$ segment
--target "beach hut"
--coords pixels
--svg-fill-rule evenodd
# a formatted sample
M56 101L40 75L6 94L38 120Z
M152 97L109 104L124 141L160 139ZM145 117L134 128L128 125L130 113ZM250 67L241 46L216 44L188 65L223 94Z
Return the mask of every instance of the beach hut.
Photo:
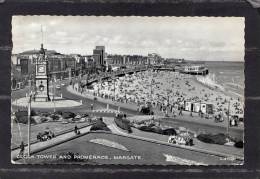
M200 111L201 107L200 105L202 104L198 103L192 103L192 110L193 112L197 112L198 113Z
M202 102L200 106L201 108L201 112L204 114L206 114L206 108L207 104L203 103Z
M205 114L213 114L213 105L211 104L202 103L196 102L197 103L192 103L191 106L191 108L193 112L197 112L197 113L201 110L202 113Z
M209 114L213 114L213 104L207 104L206 107L206 113Z

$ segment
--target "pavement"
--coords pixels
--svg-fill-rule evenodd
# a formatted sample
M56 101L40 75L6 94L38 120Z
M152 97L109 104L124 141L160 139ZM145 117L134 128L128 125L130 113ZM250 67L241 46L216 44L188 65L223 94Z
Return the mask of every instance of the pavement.
M111 99L107 99L96 96L94 96L90 94L77 92L76 89L75 91L71 85L69 86L67 86L67 90L72 93L86 98L94 100L95 97L97 100L97 101L108 104L117 106L121 108L126 108L132 110L138 111L138 106L135 104L122 103L110 100Z
M89 110L91 109L91 105L93 104L94 110L102 110L107 108L107 101L99 99L98 97L98 100L94 100L94 96L89 95L87 96L78 92L74 90L73 90L71 86L67 86L62 88L61 91L62 94L65 99L69 99L82 100L83 104L83 105L78 107L72 108L74 112L80 111L78 112L83 111ZM120 109L121 112L131 115L138 115L139 113L136 108L129 108L126 106L121 106ZM109 109L112 110L117 110L118 112L118 107L119 103L117 103L109 101Z
M72 100L68 100L60 98L56 98L54 101L40 102L32 101L31 103L31 107L34 108L69 108L79 106L83 104L79 101ZM17 99L12 102L12 105L17 106L24 107L28 107L29 97L24 97L22 98Z

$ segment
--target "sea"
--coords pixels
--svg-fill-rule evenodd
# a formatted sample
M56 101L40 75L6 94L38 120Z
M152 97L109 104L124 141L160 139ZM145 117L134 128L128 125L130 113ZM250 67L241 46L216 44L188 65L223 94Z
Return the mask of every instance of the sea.
M244 96L244 83L245 79L244 72L244 62L229 62L223 61L219 62L213 61L209 61L211 62L205 62L205 66L209 69L209 75L214 79L216 83L224 87L226 90L231 91L231 92L240 96Z

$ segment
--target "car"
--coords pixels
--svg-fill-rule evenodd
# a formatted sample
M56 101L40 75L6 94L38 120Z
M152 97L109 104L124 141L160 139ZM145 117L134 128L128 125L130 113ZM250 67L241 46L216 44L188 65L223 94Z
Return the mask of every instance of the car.
M169 136L168 141L168 143L176 144L180 145L184 145L191 146L193 145L193 139L189 136L173 135L171 136Z
M82 118L77 122L86 122L86 118L84 117Z
M81 115L77 115L73 118L77 119L81 119L83 117Z
M51 139L55 137L55 134L51 131L44 131L43 133L39 132L37 135L37 140L42 141L50 140Z

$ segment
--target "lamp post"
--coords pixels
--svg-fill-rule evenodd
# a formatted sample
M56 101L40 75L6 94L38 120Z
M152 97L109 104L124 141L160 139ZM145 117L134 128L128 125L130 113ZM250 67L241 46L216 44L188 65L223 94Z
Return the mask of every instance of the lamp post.
M28 82L29 88L29 93L31 93L31 80L29 78Z
M201 104L201 99L200 101L199 105L200 103L199 109L199 113L200 117L202 117Z
M170 90L167 90L167 105L169 105L169 97L171 96L169 96L171 92Z
M115 86L116 78L114 78L114 102L115 100Z
M55 105L55 80L53 80L53 99L52 99L54 107L54 112L56 112Z
M124 92L125 102L127 103L126 91L127 91L125 88Z
M153 91L152 86L154 83L154 79L151 80L150 89L150 95L152 101L152 95Z
M30 156L30 132L31 128L30 130L31 126L31 119L30 121L31 115L31 99L32 95L31 93L29 98L28 105L28 149L27 147L28 151L28 156Z
M228 109L227 113L228 111L227 116L227 135L229 135L229 126L230 120L229 122L230 110L230 99L228 105Z

